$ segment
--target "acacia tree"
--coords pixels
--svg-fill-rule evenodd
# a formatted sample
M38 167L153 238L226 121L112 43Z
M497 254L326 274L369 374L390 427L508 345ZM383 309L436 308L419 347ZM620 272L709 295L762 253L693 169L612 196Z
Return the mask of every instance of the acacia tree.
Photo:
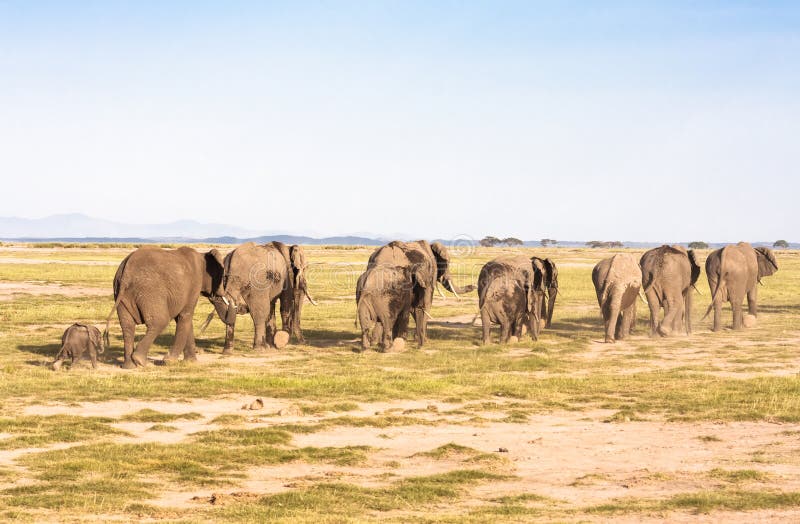
M776 240L778 241L774 242L773 247L786 249L790 246L786 240Z
M553 239L545 238L540 240L540 244L544 247L547 247L551 245L553 246L557 245L557 240Z
M509 237L502 240L502 243L506 244L508 246L519 246L523 245L523 241L517 238L511 237Z
M703 241L693 241L688 244L689 249L706 249L709 247L707 243Z
M483 247L493 247L500 244L501 240L496 237L492 236L487 236L480 240L479 244Z

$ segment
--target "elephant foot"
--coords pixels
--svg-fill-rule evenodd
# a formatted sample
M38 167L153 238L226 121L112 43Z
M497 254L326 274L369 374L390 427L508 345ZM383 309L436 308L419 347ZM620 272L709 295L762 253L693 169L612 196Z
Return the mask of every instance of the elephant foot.
M222 355L225 356L229 356L233 354L233 352L232 348L226 347L223 350Z
M136 365L132 360L125 360L122 365L122 368L125 369L133 369L137 366Z
M606 336L604 340L605 343L610 343L612 344L616 342L614 338L607 336Z
M133 363L137 366L144 367L147 363L147 359L146 355L140 354L134 351L135 352L131 355L131 359Z
M187 363L197 363L198 361L197 355L193 354L188 356L184 356L183 362Z
M659 326L657 330L657 334L662 337L667 337L671 335L671 331L670 329L663 326Z

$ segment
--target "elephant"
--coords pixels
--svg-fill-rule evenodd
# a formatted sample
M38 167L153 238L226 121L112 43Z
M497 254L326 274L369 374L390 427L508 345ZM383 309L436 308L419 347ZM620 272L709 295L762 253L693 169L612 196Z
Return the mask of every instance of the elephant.
M721 327L721 310L723 302L729 301L732 307L733 321L733 329L741 329L743 321L742 304L747 297L749 315L757 317L757 287L763 277L773 275L778 269L777 261L772 251L765 247L753 248L749 243L740 242L735 245L729 245L712 252L706 260L706 272L712 295L712 301L707 310L704 319L714 309L714 314L712 331L718 331Z
M116 309L124 340L124 355L123 368L128 369L146 364L149 347L173 318L177 322L174 342L163 362L175 360L182 349L185 361L196 361L193 320L196 305L200 295L213 299L224 294L223 276L224 272L222 255L215 248L203 254L189 247L167 250L152 246L139 247L124 259L117 270L113 284L115 303L107 318L104 337L108 343L108 333L111 317ZM145 335L134 348L135 326L145 324L147 328Z
M415 336L417 344L422 347L427 340L427 321L430 316L430 308L432 304L434 289L440 283L449 291L456 295L473 291L476 287L472 284L461 288L455 284L450 273L450 256L446 247L438 242L429 243L424 240L409 242L394 241L375 250L369 258L367 272L375 266L421 268L420 274L424 274L424 281L418 280L413 288L413 298L411 312L400 315L395 335L405 339L410 313L413 312L416 327ZM356 299L358 304L365 276L357 282Z
M521 255L507 255L496 258L485 264L481 270L478 281L479 309L482 321L483 337L482 344L490 344L490 330L492 323L499 324L501 328L500 343L507 343L512 335L518 338L522 336L523 326L527 326L533 341L538 340L546 290L546 268L538 257L528 258Z
M628 253L621 253L602 260L593 268L592 277L599 305L601 309L604 321L605 342L610 343L623 339L631 333L636 317L637 297L641 291L642 272L634 256Z
M680 245L663 245L645 252L639 262L642 274L642 285L650 310L650 336L660 335L665 337L684 329L687 334L691 334L692 326L691 320L692 298L691 288L695 286L701 271L694 250L687 250ZM658 315L661 308L665 309L662 322L658 323Z
M362 332L362 350L370 349L370 340L378 341L385 352L391 350L395 338L402 338L403 332L407 327L407 320L414 303L415 291L419 289L425 290L430 280L426 266L421 264L414 266L396 266L376 265L371 267L361 276L357 304L357 313Z
M88 355L91 361L92 368L97 368L97 354L103 354L105 350L105 345L100 331L96 326L85 324L75 323L66 329L62 336L62 345L52 365L54 370L60 369L64 361L69 358L73 367L76 362L80 360L84 354Z
M546 291L546 295L542 297L542 304L541 309L542 313L542 317L545 321L545 328L551 328L553 312L558 290L558 272L556 264L548 258L531 257L538 260L544 269L544 283Z
M253 348L275 347L276 324L275 319L275 304L280 298L280 310L283 330L294 336L299 343L305 343L300 322L304 297L316 305L308 290L306 275L308 265L303 248L297 245L287 246L280 242L276 241L261 245L249 242L238 247L226 256L224 261L225 275L225 296L219 296L212 299L216 312L226 325L226 336L223 354L228 354L232 352L235 331L236 315L250 313L255 329ZM213 311L207 320L206 325L213 316Z

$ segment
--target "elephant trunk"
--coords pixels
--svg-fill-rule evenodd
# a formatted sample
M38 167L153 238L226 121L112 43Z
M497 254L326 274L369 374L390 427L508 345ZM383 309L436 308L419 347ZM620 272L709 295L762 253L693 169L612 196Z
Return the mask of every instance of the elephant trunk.
M458 297L459 294L463 294L468 293L476 289L475 285L469 285L462 287L457 286L453 281L451 275L445 274L442 278L441 282L445 289L449 291Z

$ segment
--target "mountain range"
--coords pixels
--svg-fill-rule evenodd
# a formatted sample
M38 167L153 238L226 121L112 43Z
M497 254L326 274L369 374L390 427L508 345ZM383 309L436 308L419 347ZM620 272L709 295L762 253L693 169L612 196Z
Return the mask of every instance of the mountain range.
M83 242L174 243L198 243L235 244L247 241L260 243L275 240L290 244L323 245L381 245L392 239L409 240L409 236L395 233L391 237L360 232L355 234L317 238L303 235L294 235L281 231L266 231L250 230L236 226L183 220L160 224L129 224L91 217L83 214L59 214L37 219L13 217L0 217L0 240ZM658 246L664 242L623 242L626 247L642 248ZM584 247L585 241L559 240L558 247ZM537 247L541 244L537 240L524 241L525 246ZM772 246L772 242L751 242L756 245ZM800 243L790 243L790 249L800 249ZM715 248L725 244L708 242L710 247ZM446 244L450 242L446 239L438 239Z

